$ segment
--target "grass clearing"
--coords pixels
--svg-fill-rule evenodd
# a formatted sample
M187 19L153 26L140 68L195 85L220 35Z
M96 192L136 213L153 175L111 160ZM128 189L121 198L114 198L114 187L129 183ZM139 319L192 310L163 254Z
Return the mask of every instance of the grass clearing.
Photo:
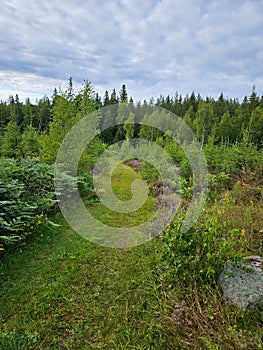
M152 217L156 209L156 199L149 195L144 204L137 210L128 214L115 212L106 207L100 202L92 203L87 201L86 204L87 208L95 218L99 219L103 223L115 227L130 227L135 226L141 224L146 221ZM130 200L132 198L131 185L135 180L141 179L141 175L130 167L124 164L120 164L114 171L112 175L112 190L113 192L119 200L126 201Z
M11 255L6 255L0 277L1 288L0 323L0 350L31 349L42 350L51 349L58 350L93 349L118 350L125 349L144 350L205 349L209 350L226 349L263 349L262 334L263 319L261 313L242 312L233 307L223 305L220 291L204 286L203 290L197 289L194 277L191 286L180 285L177 289L169 288L162 276L163 266L161 260L163 249L162 238L158 237L142 245L125 250L102 247L91 243L72 231L59 213L55 219L62 227L54 231L49 230L42 235L36 235L27 245ZM131 195L129 191L130 183L139 176L131 169L125 166L114 173L113 186L120 199L129 199ZM141 214L127 219L132 222L153 211L155 206L155 200L151 198ZM101 218L105 210L98 201L88 207ZM104 219L112 225L120 223L119 215L115 215ZM259 202L252 212L261 213ZM238 215L239 209L234 207L230 215Z
M125 250L106 248L88 242L72 231L58 214L57 221L61 222L61 228L55 232L48 231L42 236L35 237L24 249L6 257L1 276L1 334L0 339L1 349L130 349L167 348L160 317L160 312L162 293L155 277L157 264L159 260L160 242L158 238L144 245ZM127 178L129 178L128 184L139 176L133 169L123 165L115 174L114 187L117 194L123 199L127 199L128 194ZM133 223L146 217L154 209L155 201L152 197L139 212L128 219ZM104 209L99 202L91 204L91 212L101 218ZM117 215L110 215L110 225L121 223L121 219Z

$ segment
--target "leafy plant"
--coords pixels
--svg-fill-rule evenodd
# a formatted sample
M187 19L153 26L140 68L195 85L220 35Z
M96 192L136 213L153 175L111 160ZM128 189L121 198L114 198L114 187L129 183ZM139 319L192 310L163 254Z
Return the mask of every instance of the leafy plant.
M232 228L231 222L223 219L225 214L231 207L233 199L229 196L225 196L224 202L219 204L217 203L206 210L195 226L186 232L181 232L181 226L184 216L184 210L181 211L176 219L166 230L163 236L163 242L165 246L163 257L166 264L166 276L171 284L182 283L188 285L193 282L193 278L200 287L205 283L214 285L216 279L217 273L223 265L226 260L231 259L235 260L241 256L244 248L243 236L241 230Z
M0 230L1 228L0 243L4 249L18 241L24 241L26 237L34 232L38 231L43 224L51 223L47 216L56 203L53 181L53 168L36 160L26 160L16 161L12 159L2 159L0 162L0 173L1 177L0 184Z

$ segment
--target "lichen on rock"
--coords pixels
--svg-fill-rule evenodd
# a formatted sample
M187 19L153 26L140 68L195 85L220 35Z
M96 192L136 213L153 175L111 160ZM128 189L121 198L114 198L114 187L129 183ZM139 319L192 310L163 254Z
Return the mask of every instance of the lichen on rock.
M235 305L244 310L248 309L250 310L254 310L263 305L263 273L262 269L263 263L263 258L256 256L252 256L248 257L245 257L243 261L234 262L228 261L219 275L218 281L223 293L223 298L226 303L231 305Z

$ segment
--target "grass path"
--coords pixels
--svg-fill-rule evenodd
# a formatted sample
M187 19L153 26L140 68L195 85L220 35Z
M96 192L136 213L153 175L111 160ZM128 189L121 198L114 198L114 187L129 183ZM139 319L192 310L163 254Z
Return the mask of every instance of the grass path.
M160 239L155 239L143 245L126 250L107 248L90 243L72 231L58 214L58 219L61 223L61 228L55 232L48 232L41 236L36 237L21 251L7 257L0 277L1 289L0 349L73 349L176 349L172 335L164 328L161 315L166 312L165 296L157 277L156 273L161 247ZM121 173L117 171L113 183L117 195L122 199L130 195L126 184L139 176L130 168L122 166ZM112 226L120 224L120 216L108 216L107 210L98 203L94 203L91 209L95 215L111 221ZM143 209L135 216L130 217L132 224L149 214L154 209L154 200L150 199Z
M201 350L263 349L262 337L263 313L244 313L223 304L219 290L204 286L197 290L194 275L192 289L185 295L185 285L178 286L176 290L167 288L161 277L162 265L160 259L163 252L162 240L158 237L142 245L127 249L118 249L108 248L93 244L72 231L58 213L57 220L61 225L60 229L35 236L23 249L7 256L0 273L0 350L91 350L95 349L110 350L132 349L137 350ZM112 226L118 226L122 223L133 225L152 215L155 205L155 198L149 198L143 207L134 214L127 217L112 213L98 202L88 203L88 208L92 213ZM121 200L131 199L130 184L140 175L128 167L122 164L114 173L112 187Z
M116 227L129 227L134 226L140 224L144 222L151 217L155 209L156 204L156 200L152 196L148 196L148 198L144 204L141 208L134 212L128 214L115 212L107 208L99 202L95 203L95 205L91 203L87 203L88 208L92 215L97 218L102 222L109 225ZM112 175L112 188L113 192L117 198L124 201L128 201L132 198L131 185L134 180L140 179L140 175L130 167L123 164L120 164L114 171Z

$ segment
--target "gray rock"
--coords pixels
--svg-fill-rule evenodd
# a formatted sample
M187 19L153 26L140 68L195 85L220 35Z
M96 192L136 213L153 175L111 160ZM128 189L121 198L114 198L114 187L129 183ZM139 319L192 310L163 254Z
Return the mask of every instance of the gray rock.
M224 267L223 271L219 275L218 283L222 290L224 301L228 304L237 306L244 310L249 309L254 310L260 306L263 306L263 258L256 256L250 256L245 258L244 257L245 262L242 261L238 262L227 262Z

